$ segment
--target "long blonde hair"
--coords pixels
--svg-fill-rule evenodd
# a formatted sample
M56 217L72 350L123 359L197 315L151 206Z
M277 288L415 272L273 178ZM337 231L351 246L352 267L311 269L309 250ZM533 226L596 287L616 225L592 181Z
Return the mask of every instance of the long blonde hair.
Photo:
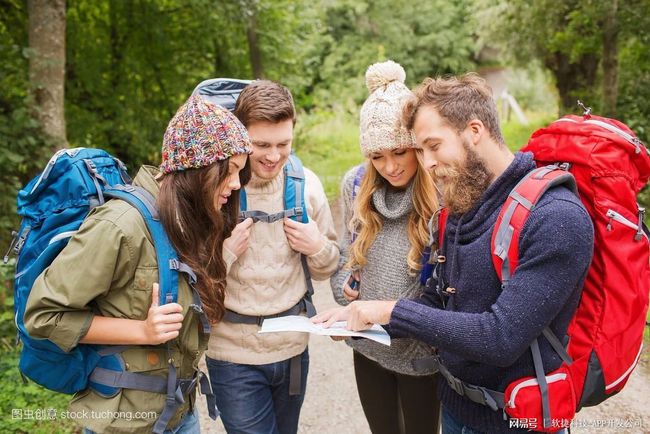
M383 218L377 211L372 202L373 193L388 183L377 171L369 160L366 163L365 174L358 193L353 204L354 209L353 216L349 224L349 230L358 235L349 247L349 257L346 267L354 270L364 267L367 263L366 255L369 249L383 225ZM422 269L421 258L424 249L429 243L429 232L428 223L439 207L439 202L433 181L423 165L419 154L417 154L418 166L413 181L412 198L413 208L408 217L407 230L408 237L411 247L407 256L407 263L410 271L414 274Z

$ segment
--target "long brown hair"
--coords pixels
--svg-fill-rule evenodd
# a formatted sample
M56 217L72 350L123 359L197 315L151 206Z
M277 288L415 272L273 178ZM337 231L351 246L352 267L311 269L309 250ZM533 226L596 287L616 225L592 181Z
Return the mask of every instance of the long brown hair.
M383 226L383 219L374 206L372 200L373 193L388 183L377 171L369 160L366 165L366 171L354 204L354 213L349 225L349 229L357 233L357 237L350 247L349 252L349 257L346 267L352 269L357 269L363 267L367 264L366 254ZM407 258L407 263L410 270L414 274L422 268L421 257L424 249L429 243L429 236L428 223L434 213L438 208L438 199L432 179L423 166L418 154L418 166L413 179L412 199L413 209L408 216L407 230L408 238L411 246Z
M226 266L222 256L223 241L229 236L237 222L239 210L239 191L234 191L225 205L219 210L215 208L214 201L215 196L229 176L229 158L203 168L174 172L164 175L161 182L160 191L157 201L162 224L181 261L191 267L197 276L196 288L200 295L204 310L210 322L215 323L221 320L225 311L224 299L226 282ZM242 187L250 180L250 167L247 160L245 167L240 171L240 180Z

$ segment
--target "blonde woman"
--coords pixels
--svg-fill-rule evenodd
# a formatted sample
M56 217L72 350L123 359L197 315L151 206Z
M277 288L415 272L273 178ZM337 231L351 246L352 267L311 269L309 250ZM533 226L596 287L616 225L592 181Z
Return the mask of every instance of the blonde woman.
M360 112L360 146L367 160L364 167L356 166L345 175L341 187L344 206L344 221L349 222L349 231L342 250L339 270L330 280L336 302L344 305L353 300L390 300L416 297L422 293L418 278L422 253L429 241L428 223L438 206L436 192L431 178L419 162L411 133L398 125L402 104L411 94L404 84L405 72L396 62L389 61L369 66L366 75L366 83L370 93ZM389 347L364 339L347 341L354 351L355 374L359 396L372 433L437 433L439 424L439 403L436 391L436 376L434 371L414 371L411 360L429 356L435 351L432 347L412 339L394 339Z

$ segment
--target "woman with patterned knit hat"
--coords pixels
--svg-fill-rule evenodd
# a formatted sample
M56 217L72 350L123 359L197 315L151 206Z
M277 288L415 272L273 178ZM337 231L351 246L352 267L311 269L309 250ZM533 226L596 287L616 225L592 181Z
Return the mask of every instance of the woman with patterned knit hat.
M389 61L371 65L366 72L366 82L370 95L363 105L360 115L360 147L367 160L364 167L357 166L346 173L340 187L344 205L344 221L349 222L349 234L342 250L339 270L330 281L336 302L344 305L354 300L390 300L406 297L413 298L421 293L418 275L421 268L420 259L429 239L428 223L438 206L436 192L430 176L419 162L411 133L399 124L402 103L412 94L404 84L405 71L398 63ZM434 371L414 371L411 360L429 356L435 351L432 347L410 339L394 339L389 347L365 339L347 340L354 351L354 366L359 397L371 430L375 433L438 433L439 403L436 392L436 376Z
M161 167L142 166L132 184L142 188L155 198L162 225L181 262L193 269L197 279L192 288L184 276L178 279L178 302L159 305L158 268L169 265L158 264L152 238L139 211L124 201L115 199L93 209L64 249L34 283L27 303L24 322L30 336L50 340L66 352L80 344L119 345L125 375L142 379L156 378L164 383L174 371L179 382L172 402L166 402L167 393L141 390L136 387L119 389L110 397L92 388L77 392L69 406L85 433L133 433L168 432L199 433L199 424L195 409L195 390L203 375L198 370L199 360L207 346L209 335L202 326L205 322L215 323L223 317L226 268L221 251L237 221L239 207L237 190L251 178L247 161L251 145L246 129L230 112L193 95L176 113L164 134Z

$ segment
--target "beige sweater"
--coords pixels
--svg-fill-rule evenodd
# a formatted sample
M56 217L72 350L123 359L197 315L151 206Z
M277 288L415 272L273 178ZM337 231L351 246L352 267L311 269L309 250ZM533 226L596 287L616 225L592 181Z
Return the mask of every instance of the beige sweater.
M306 282L299 253L291 249L284 232L282 220L270 224L259 222L252 227L249 247L237 260L231 252L224 249L225 260L229 266L225 302L227 308L239 313L249 315L269 315L285 311L295 305L303 296L307 290ZM260 326L222 322L212 327L207 354L210 358L229 362L255 365L278 362L290 358L303 352L308 344L308 333L291 332L258 334ZM306 259L313 280L326 280L336 271L339 255L336 234L329 206L321 182L313 172L305 168L305 202L310 220L315 220L325 241L323 248ZM254 176L246 188L248 209L275 213L283 210L284 176L282 172L272 181L261 180Z

